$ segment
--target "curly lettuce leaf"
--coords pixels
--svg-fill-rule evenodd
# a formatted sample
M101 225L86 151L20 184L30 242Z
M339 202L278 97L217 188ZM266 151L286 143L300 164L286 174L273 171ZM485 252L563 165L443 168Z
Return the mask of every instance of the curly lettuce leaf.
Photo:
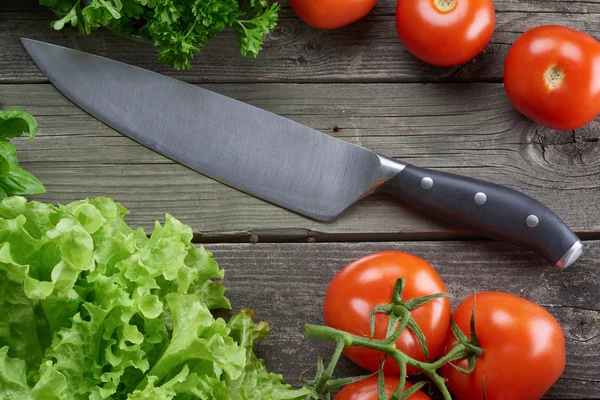
M242 399L246 400L295 399L304 391L296 391L283 383L280 375L270 374L253 352L253 341L267 337L267 324L254 324L247 310L227 322L212 315L211 309L231 306L224 295L225 287L214 279L222 279L224 274L210 253L192 243L192 230L167 214L164 226L157 223L152 235L130 228L124 220L128 210L108 198L85 200L57 207L16 197L0 200L0 313L5 316L0 323L0 399L114 400L123 399Z
M281 375L268 372L262 359L258 358L254 352L255 341L264 339L268 336L270 328L268 324L263 322L256 324L253 320L253 311L244 309L230 319L228 326L231 330L230 335L246 352L246 364L242 373L238 378L228 380L228 387L231 392L231 400L267 400L271 399L288 400L298 400L305 399L310 392L306 388L294 390L291 386L284 383Z
M50 345L49 330L47 326L38 326L38 316L40 311L32 300L25 295L22 284L9 277L6 271L0 271L0 313L4 316L0 320L0 347L7 349L8 356L18 359L25 364L29 370L37 369L43 358L45 349Z
M64 376L56 371L49 362L40 367L40 377L37 383L30 389L26 377L26 363L19 359L8 357L8 347L4 347L0 349L0 392L3 400L59 400L64 399L64 391L66 387L66 380Z
M165 376L174 368L187 361L194 360L208 361L212 363L213 373L220 379L222 372L234 379L241 374L246 361L245 356L245 351L237 345L232 338L228 336L228 330L225 323L222 319L215 320L206 306L194 295L190 295L171 293L166 297L173 320L173 334L171 342L159 360L150 370L149 375L161 378Z
M186 364L177 375L162 385L157 386L158 378L154 376L150 376L146 385L143 389L137 390L130 394L126 399L130 400L163 399L165 400L178 399L200 399L223 400L230 400L230 394L224 382L212 377L200 375L191 371Z

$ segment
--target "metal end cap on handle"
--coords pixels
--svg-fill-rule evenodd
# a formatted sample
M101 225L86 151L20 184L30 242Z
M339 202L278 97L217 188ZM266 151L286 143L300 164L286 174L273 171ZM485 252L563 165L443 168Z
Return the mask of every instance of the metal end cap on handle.
M583 250L583 246L581 241L576 241L573 245L557 263L555 264L556 268L562 271L566 269L576 261L581 255Z

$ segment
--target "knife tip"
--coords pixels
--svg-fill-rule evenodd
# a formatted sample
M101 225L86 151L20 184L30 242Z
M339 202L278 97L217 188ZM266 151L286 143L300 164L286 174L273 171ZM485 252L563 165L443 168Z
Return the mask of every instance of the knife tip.
M34 43L38 41L35 41L35 40L23 37L21 37L20 40L25 49L29 51L30 46Z

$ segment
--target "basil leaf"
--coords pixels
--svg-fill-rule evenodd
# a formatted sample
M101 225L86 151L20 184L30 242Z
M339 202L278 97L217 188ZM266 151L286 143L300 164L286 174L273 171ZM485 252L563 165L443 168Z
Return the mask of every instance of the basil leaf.
M12 138L19 137L26 133L27 133L32 141L35 136L38 126L36 120L29 114L23 111L17 110L4 110L0 112L0 140L7 140Z

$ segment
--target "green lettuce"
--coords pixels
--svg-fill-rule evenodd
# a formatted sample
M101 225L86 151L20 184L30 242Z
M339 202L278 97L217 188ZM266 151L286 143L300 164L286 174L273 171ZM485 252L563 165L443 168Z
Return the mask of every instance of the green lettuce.
M308 393L303 389L295 390L284 382L280 375L269 373L264 364L254 353L254 342L268 336L268 324L254 323L251 311L243 310L228 321L213 316L211 310L231 307L222 284L223 272L208 251L192 243L192 230L167 214L164 225L157 224L149 238L141 229L133 230L124 220L128 210L108 198L85 200L59 207L10 196L0 202L0 314L0 398L32 400L172 399L233 400L304 399Z

